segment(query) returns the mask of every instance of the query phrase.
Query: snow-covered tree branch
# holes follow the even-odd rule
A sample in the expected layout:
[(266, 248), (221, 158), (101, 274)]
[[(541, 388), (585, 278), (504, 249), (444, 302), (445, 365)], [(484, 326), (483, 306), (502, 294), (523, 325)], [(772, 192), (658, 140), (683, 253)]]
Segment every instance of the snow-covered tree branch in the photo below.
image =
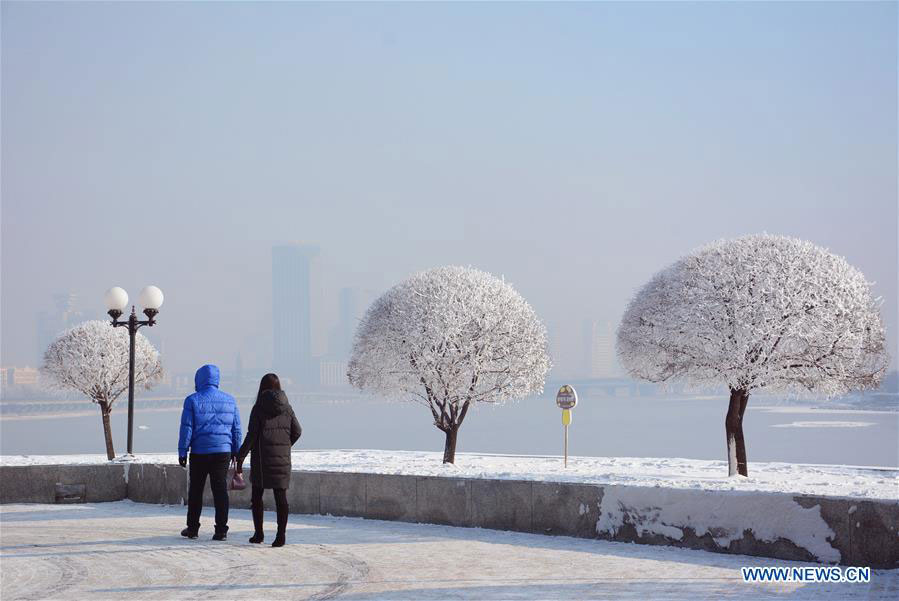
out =
[(845, 260), (811, 243), (793, 238), (763, 234), (716, 242), (690, 254), (655, 275), (632, 299), (619, 326), (617, 340), (619, 360), (632, 376), (655, 382), (682, 381), (696, 387), (729, 387), (731, 396), (726, 426), (730, 472), (748, 475), (741, 421), (750, 394), (756, 390), (794, 394), (812, 394), (830, 397), (878, 386), (889, 363), (879, 311), (880, 300), (872, 297), (870, 286), (862, 274)]
[(453, 463), (457, 433), (472, 403), (498, 403), (542, 392), (545, 377), (550, 367), (545, 328), (531, 307), (509, 284), (487, 273), (475, 269), (450, 266), (422, 272), (395, 286), (371, 305), (357, 330), (348, 371), (349, 382), (355, 387), (389, 397), (420, 402), (429, 408), (435, 426), (446, 434), (444, 461)]
[[(52, 387), (62, 390), (72, 390), (84, 394), (100, 407), (108, 459), (115, 457), (109, 420), (109, 415), (114, 402), (128, 387), (129, 337), (125, 328), (115, 328), (108, 322), (96, 320), (83, 323), (62, 333), (46, 350), (41, 371)], [(149, 389), (161, 379), (163, 372), (158, 352), (142, 334), (138, 333), (135, 340), (135, 386)]]

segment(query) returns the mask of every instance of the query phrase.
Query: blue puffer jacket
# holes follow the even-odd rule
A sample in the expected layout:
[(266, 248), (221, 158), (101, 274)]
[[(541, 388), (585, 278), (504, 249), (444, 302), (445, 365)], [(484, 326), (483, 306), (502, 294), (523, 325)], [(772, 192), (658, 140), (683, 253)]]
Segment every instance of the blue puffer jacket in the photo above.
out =
[(239, 411), (234, 397), (218, 389), (220, 374), (218, 367), (214, 365), (205, 365), (196, 371), (195, 380), (196, 391), (185, 399), (182, 413), (178, 449), (180, 457), (186, 456), (188, 451), (199, 454), (228, 452), (236, 455), (241, 445), (241, 423)]

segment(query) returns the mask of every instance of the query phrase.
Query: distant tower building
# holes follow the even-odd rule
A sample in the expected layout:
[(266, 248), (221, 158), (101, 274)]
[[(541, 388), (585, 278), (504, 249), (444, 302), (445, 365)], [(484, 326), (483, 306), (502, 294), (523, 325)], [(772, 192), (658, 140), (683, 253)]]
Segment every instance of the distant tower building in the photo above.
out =
[(346, 326), (346, 330), (352, 335), (356, 323), (358, 319), (358, 291), (353, 288), (341, 288), (338, 299), (339, 307), (339, 316), (340, 322)]
[(354, 333), (360, 317), (359, 312), (359, 291), (353, 288), (341, 288), (338, 297), (338, 322), (332, 330), (329, 342), (329, 355), (332, 359), (347, 360), (351, 351)]
[(595, 321), (587, 320), (584, 325), (584, 345), (587, 375), (592, 378), (615, 378), (621, 375), (617, 358), (616, 349), (615, 332), (611, 323), (601, 324)]
[(581, 359), (578, 364), (579, 368), (579, 372), (582, 377), (589, 378), (592, 371), (592, 355), (593, 339), (595, 326), (595, 322), (586, 318), (582, 323), (581, 350), (580, 355)]
[(322, 388), (329, 388), (348, 387), (349, 383), (347, 377), (347, 372), (348, 362), (345, 360), (329, 359), (325, 358), (319, 364), (320, 371), (319, 382)]
[(38, 363), (42, 363), (44, 352), (60, 333), (74, 326), (83, 321), (83, 314), (75, 309), (78, 296), (73, 293), (58, 293), (53, 295), (54, 310), (39, 312), (37, 316), (37, 327)]
[(307, 388), (316, 385), (317, 371), (313, 365), (311, 349), (311, 264), (318, 251), (317, 247), (299, 244), (274, 245), (272, 250), (273, 368), (278, 375), (290, 378), (293, 382)]

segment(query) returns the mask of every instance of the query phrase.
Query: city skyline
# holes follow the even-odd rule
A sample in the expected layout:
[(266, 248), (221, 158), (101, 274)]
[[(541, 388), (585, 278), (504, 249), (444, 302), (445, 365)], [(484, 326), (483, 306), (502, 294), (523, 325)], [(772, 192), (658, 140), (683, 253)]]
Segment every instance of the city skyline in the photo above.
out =
[(51, 308), (54, 292), (77, 293), (81, 312), (102, 318), (102, 293), (117, 284), (134, 296), (145, 284), (159, 285), (167, 297), (150, 339), (164, 341), (167, 365), (176, 372), (209, 362), (231, 367), (239, 351), (246, 366), (271, 365), (273, 350), (271, 248), (282, 241), (302, 239), (323, 249), (316, 261), (320, 284), (310, 291), (310, 356), (327, 355), (331, 328), (338, 323), (340, 288), (383, 292), (413, 273), (443, 265), (470, 265), (505, 278), (526, 298), (549, 329), (555, 378), (577, 373), (583, 363), (583, 320), (617, 323), (630, 296), (658, 271), (690, 251), (718, 239), (766, 231), (806, 239), (841, 255), (875, 283), (895, 369), (899, 320), (899, 251), (897, 201), (896, 5), (743, 3), (680, 5), (594, 3), (557, 5), (375, 4), (353, 7), (336, 4), (3, 3), (2, 172), (0, 360), (6, 365), (30, 365), (38, 355), (36, 313)]
[[(321, 274), (316, 261), (323, 249), (317, 244), (292, 242), (272, 244), (271, 249), (272, 317), (270, 327), (273, 345), (269, 361), (257, 359), (245, 371), (261, 374), (268, 371), (280, 373), (288, 386), (303, 389), (315, 389), (348, 386), (345, 375), (356, 325), (379, 293), (341, 284), (336, 290), (324, 290), (321, 285)], [(574, 364), (550, 373), (551, 378), (612, 379), (627, 377), (616, 356), (615, 339), (617, 320), (586, 317), (582, 320), (581, 351)], [(54, 310), (41, 310), (36, 314), (37, 336), (39, 344), (52, 342), (56, 334), (87, 319), (108, 319), (96, 306), (93, 317), (78, 293), (57, 291), (51, 295)], [(190, 384), (193, 365), (165, 366), (165, 339), (161, 331), (147, 331), (147, 335), (162, 354), (169, 385), (176, 389), (175, 379), (180, 379)], [(222, 370), (235, 384), (244, 380), (243, 348), (237, 347), (235, 361), (239, 366), (232, 370), (228, 361), (221, 361)], [(40, 366), (43, 350), (39, 347), (33, 362), (14, 364), (4, 361), (3, 368), (31, 369)], [(321, 341), (313, 346), (312, 329), (318, 330)], [(27, 382), (33, 386), (34, 379), (28, 370)], [(329, 322), (321, 317), (326, 314), (332, 315)], [(325, 296), (334, 301), (326, 303)]]
[[(319, 374), (313, 362), (329, 365), (321, 368), (345, 373), (356, 327), (370, 304), (379, 294), (344, 285), (329, 296), (335, 299), (333, 320), (322, 328), (329, 332), (324, 352), (313, 353), (310, 336), (311, 324), (319, 320), (310, 303), (317, 282), (313, 274), (313, 262), (320, 249), (317, 245), (298, 243), (272, 245), (273, 335), (280, 329), (285, 335), (274, 344), (271, 363), (244, 364), (243, 356), (245, 349), (237, 348), (233, 371), (226, 361), (222, 366), (223, 373), (233, 374), (235, 383), (243, 381), (244, 371), (281, 371), (287, 379), (301, 374), (289, 368), (291, 362), (298, 366), (307, 363), (306, 379)], [(578, 366), (565, 375), (580, 378), (618, 378), (624, 375), (615, 356), (615, 324), (611, 321), (588, 318), (583, 321), (584, 346)], [(80, 305), (79, 294), (59, 292), (51, 295), (57, 311), (39, 311), (36, 316), (38, 337), (45, 336), (48, 345), (62, 331), (88, 319), (89, 312)], [(156, 332), (147, 332), (165, 359), (163, 337)], [(40, 348), (33, 362), (16, 366), (4, 364), (4, 367), (39, 367), (43, 352)], [(169, 377), (189, 375), (190, 365), (170, 370)], [(288, 293), (291, 276), (299, 279)], [(280, 252), (282, 265), (278, 266), (275, 254)], [(306, 382), (321, 386), (325, 378), (323, 374), (319, 382)], [(106, 319), (106, 315), (94, 315), (92, 319)], [(292, 347), (288, 344), (292, 339), (299, 342)], [(333, 374), (327, 378), (334, 387)], [(279, 293), (287, 297), (277, 301)], [(294, 329), (295, 336), (291, 337), (289, 329)], [(278, 360), (279, 351), (285, 356)]]
[[(370, 304), (379, 296), (377, 292), (343, 285), (334, 292), (318, 289), (315, 275), (314, 261), (320, 250), (318, 246), (304, 243), (272, 244), (273, 336), (280, 326), (285, 336), (273, 348), (270, 362), (258, 362), (245, 367), (250, 370), (271, 370), (279, 368), (278, 352), (286, 354), (280, 367), (288, 378), (291, 370), (284, 362), (294, 361), (298, 366), (303, 360), (336, 361), (343, 363), (343, 372), (352, 349), (352, 343), (356, 327)], [(586, 318), (584, 322), (584, 349), (578, 366), (567, 375), (579, 377), (618, 377), (623, 375), (615, 357), (615, 324), (611, 321)], [(37, 334), (39, 341), (38, 351), (32, 362), (23, 364), (17, 367), (39, 367), (45, 347), (66, 329), (88, 319), (108, 319), (101, 309), (96, 309), (93, 316), (76, 292), (57, 292), (52, 295), (55, 311), (42, 310), (36, 314)], [(310, 301), (314, 296), (333, 298), (333, 320), (320, 327), (328, 332), (326, 347), (317, 354), (312, 352), (311, 338), (308, 334), (312, 324), (320, 320)], [(290, 295), (306, 299), (296, 303), (297, 298), (287, 298), (277, 301), (279, 288), (283, 288), (291, 276), (289, 266), (276, 267), (275, 253), (281, 251), (283, 260), (291, 261), (282, 255), (292, 249), (299, 253), (303, 262), (309, 262), (292, 274), (302, 280)], [(149, 336), (164, 357), (164, 337), (157, 331), (148, 331), (143, 334)], [(246, 349), (237, 348), (234, 373), (240, 373), (244, 367), (243, 355)], [(291, 348), (286, 343), (292, 339), (287, 328), (294, 328), (300, 343)], [(189, 373), (191, 366), (181, 366), (174, 370), (180, 374)], [(229, 371), (226, 361), (222, 366), (224, 372)], [(277, 284), (275, 274), (281, 272), (281, 277)], [(287, 317), (292, 313), (296, 314), (296, 319)], [(274, 319), (279, 314), (281, 321)]]

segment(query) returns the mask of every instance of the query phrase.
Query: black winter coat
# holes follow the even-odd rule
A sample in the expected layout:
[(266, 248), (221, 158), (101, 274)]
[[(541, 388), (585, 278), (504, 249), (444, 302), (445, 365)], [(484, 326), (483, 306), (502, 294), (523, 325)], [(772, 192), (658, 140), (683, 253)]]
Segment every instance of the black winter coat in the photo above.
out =
[(238, 453), (238, 464), (242, 464), (247, 454), (251, 452), (250, 479), (253, 487), (288, 489), (291, 475), (291, 447), (300, 438), (302, 430), (284, 391), (265, 390), (258, 398), (252, 409), (246, 436)]

